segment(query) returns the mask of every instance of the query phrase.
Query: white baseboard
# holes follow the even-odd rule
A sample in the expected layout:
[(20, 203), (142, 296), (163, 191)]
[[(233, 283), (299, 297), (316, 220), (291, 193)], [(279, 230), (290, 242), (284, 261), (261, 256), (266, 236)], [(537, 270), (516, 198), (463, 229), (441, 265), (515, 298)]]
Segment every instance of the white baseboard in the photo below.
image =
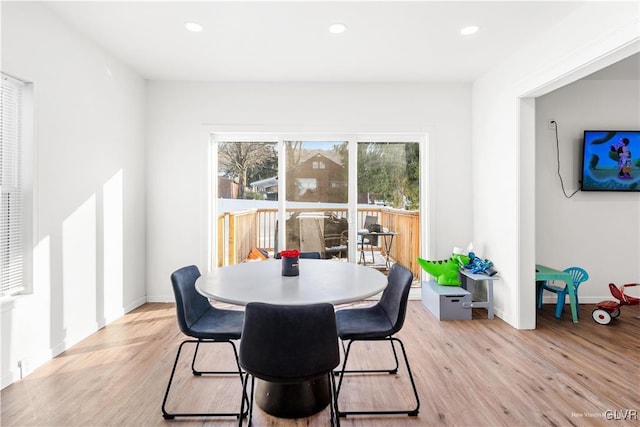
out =
[[(607, 296), (599, 297), (587, 297), (579, 296), (579, 304), (596, 304), (599, 302), (607, 300), (615, 300), (611, 295)], [(557, 298), (553, 295), (543, 297), (543, 304), (556, 304)], [(570, 304), (568, 296), (565, 301), (565, 304)]]
[[(134, 301), (130, 304), (125, 307), (124, 307), (122, 315), (123, 315), (139, 307), (147, 302), (148, 302), (148, 298), (145, 296), (142, 297)], [(109, 323), (115, 319), (111, 319), (106, 322)], [(120, 316), (119, 316), (115, 318), (122, 317)]]
[(165, 295), (149, 296), (149, 294), (146, 298), (146, 302), (151, 303), (170, 303), (175, 302), (175, 299), (173, 295)]
[(421, 300), (421, 288), (419, 287), (413, 287), (410, 289), (409, 296), (409, 300)]

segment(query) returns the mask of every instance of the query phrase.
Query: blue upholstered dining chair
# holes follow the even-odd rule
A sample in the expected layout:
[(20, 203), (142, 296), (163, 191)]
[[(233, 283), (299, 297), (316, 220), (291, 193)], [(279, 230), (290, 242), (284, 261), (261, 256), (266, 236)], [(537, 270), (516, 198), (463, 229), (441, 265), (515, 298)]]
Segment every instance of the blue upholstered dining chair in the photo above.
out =
[[(294, 384), (302, 384), (324, 378), (327, 382), (327, 393), (329, 402), (332, 425), (340, 426), (335, 411), (335, 379), (332, 371), (339, 365), (340, 358), (334, 308), (331, 304), (325, 303), (302, 305), (277, 305), (255, 302), (246, 305), (244, 326), (239, 351), (239, 364), (246, 372), (243, 387), (244, 394), (250, 381), (248, 424), (251, 424), (255, 382), (255, 377), (270, 383), (289, 385)], [(308, 388), (303, 385), (300, 394), (309, 394)], [(291, 413), (285, 417), (300, 418), (303, 415)], [(291, 411), (307, 412), (307, 408), (297, 409)], [(244, 411), (244, 399), (242, 399), (240, 412)], [(314, 398), (309, 404), (318, 404)], [(294, 400), (300, 396), (288, 396)], [(242, 418), (238, 423), (242, 427)]]
[[(538, 295), (538, 310), (542, 307), (543, 294), (545, 290), (557, 294), (557, 298), (555, 316), (556, 318), (560, 318), (564, 308), (566, 297), (569, 292), (568, 284), (561, 288), (550, 284), (546, 281), (542, 281)], [(583, 269), (579, 267), (570, 267), (562, 271), (570, 274), (573, 282), (576, 305), (578, 305), (578, 289), (580, 284), (588, 279), (589, 277), (588, 273)], [(579, 317), (579, 309), (577, 313)]]
[[(198, 293), (195, 287), (196, 279), (201, 275), (198, 267), (192, 265), (177, 270), (171, 276), (171, 280), (176, 303), (176, 312), (179, 329), (186, 335), (193, 338), (184, 340), (179, 346), (162, 404), (163, 417), (168, 420), (177, 417), (221, 416), (235, 416), (241, 419), (245, 414), (241, 412), (201, 413), (187, 412), (171, 413), (166, 410), (166, 405), (174, 376), (183, 346), (188, 343), (196, 344), (191, 367), (192, 373), (197, 376), (208, 374), (212, 375), (219, 374), (227, 375), (232, 374), (238, 375), (241, 384), (243, 380), (243, 374), (238, 362), (238, 352), (233, 341), (241, 338), (244, 315), (243, 311), (218, 309), (212, 306), (207, 298)], [(200, 343), (227, 343), (231, 345), (234, 353), (237, 369), (233, 371), (200, 371), (195, 368)]]
[[(336, 318), (338, 334), (344, 345), (344, 341), (348, 341), (341, 370), (335, 373), (340, 375), (336, 395), (336, 408), (338, 416), (357, 415), (398, 414), (406, 414), (410, 416), (417, 416), (420, 404), (415, 382), (412, 375), (404, 344), (395, 334), (401, 330), (405, 319), (408, 301), (408, 297), (413, 277), (413, 273), (402, 265), (395, 263), (390, 269), (388, 276), (388, 284), (383, 293), (379, 302), (374, 305), (362, 308), (349, 308), (336, 311)], [(409, 409), (366, 411), (340, 411), (337, 402), (345, 374), (354, 373), (382, 373), (395, 374), (399, 368), (398, 359), (394, 343), (398, 343), (402, 351), (405, 363), (416, 401), (416, 408)], [(352, 344), (358, 341), (389, 341), (395, 361), (395, 368), (391, 369), (361, 370), (346, 370), (347, 363)]]
[[(300, 252), (300, 254), (299, 258), (302, 259), (321, 259), (321, 255), (320, 252), (317, 252), (307, 251), (305, 252)], [(274, 255), (276, 259), (281, 259), (281, 254), (282, 253), (278, 252)]]

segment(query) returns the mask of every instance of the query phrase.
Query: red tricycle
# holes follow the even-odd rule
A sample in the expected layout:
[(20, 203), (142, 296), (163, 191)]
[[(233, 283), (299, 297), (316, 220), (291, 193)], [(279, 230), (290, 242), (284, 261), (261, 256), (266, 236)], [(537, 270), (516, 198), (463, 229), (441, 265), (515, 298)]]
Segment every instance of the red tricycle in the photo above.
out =
[(640, 304), (640, 298), (633, 297), (624, 293), (625, 288), (635, 286), (640, 286), (638, 283), (634, 283), (624, 284), (619, 288), (614, 284), (610, 282), (609, 287), (611, 294), (619, 301), (614, 301), (608, 300), (600, 302), (596, 304), (597, 308), (592, 311), (592, 318), (598, 323), (604, 325), (610, 324), (612, 320), (620, 315), (620, 308), (624, 305), (636, 305)]

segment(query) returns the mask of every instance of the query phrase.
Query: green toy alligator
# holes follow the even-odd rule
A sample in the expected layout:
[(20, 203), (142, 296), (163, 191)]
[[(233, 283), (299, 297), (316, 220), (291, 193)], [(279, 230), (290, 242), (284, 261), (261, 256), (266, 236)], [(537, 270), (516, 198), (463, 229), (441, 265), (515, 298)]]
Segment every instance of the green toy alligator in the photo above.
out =
[(460, 254), (454, 254), (449, 259), (432, 261), (426, 260), (421, 258), (417, 258), (419, 265), (428, 273), (433, 276), (439, 285), (458, 286), (462, 285), (458, 276), (458, 272), (461, 267), (469, 263), (470, 259), (469, 256)]

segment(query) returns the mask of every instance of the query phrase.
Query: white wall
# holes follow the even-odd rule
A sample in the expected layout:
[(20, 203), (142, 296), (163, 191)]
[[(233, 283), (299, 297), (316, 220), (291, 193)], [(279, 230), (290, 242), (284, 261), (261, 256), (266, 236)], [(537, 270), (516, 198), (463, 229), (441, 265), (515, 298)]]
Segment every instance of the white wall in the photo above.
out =
[(33, 83), (35, 107), (35, 147), (36, 165), (32, 293), (2, 301), (2, 387), (19, 378), (18, 362), (22, 361), (24, 374), (133, 308), (145, 302), (144, 106), (145, 84), (141, 78), (63, 23), (42, 4), (2, 2), (2, 71)]
[(474, 82), (472, 94), (473, 134), (472, 152), (473, 175), (473, 239), (481, 255), (494, 261), (503, 278), (495, 286), (495, 306), (497, 315), (516, 327), (526, 329), (535, 328), (535, 265), (536, 261), (535, 222), (535, 149), (533, 100), (523, 98), (542, 95), (640, 50), (639, 39), (639, 11), (636, 2), (588, 2), (546, 32), (539, 35), (536, 40)]
[[(574, 265), (583, 267), (590, 275), (589, 281), (582, 284), (579, 290), (580, 302), (592, 303), (611, 298), (608, 286), (609, 281), (618, 284), (640, 282), (640, 193), (579, 192), (568, 200), (562, 193), (558, 176), (555, 133), (547, 128), (546, 118), (552, 118), (558, 122), (561, 170), (566, 189), (569, 194), (579, 188), (582, 148), (583, 131), (587, 129), (593, 130), (640, 129), (640, 81), (581, 80), (537, 98), (536, 106), (536, 259), (538, 263), (562, 269)], [(548, 294), (544, 299), (555, 304), (555, 295)]]
[(466, 246), (471, 236), (470, 133), (470, 84), (233, 84), (153, 82), (148, 84), (147, 187), (148, 231), (147, 235), (148, 271), (148, 301), (169, 301), (173, 299), (169, 279), (171, 272), (184, 265), (195, 264), (206, 269), (207, 207), (207, 163), (209, 132), (216, 131), (248, 132), (252, 131), (336, 133), (345, 132), (397, 132), (428, 133), (430, 155), (433, 160), (429, 175), (432, 191), (432, 235), (423, 234), (432, 244), (434, 257), (444, 258), (450, 256), (453, 245)]

